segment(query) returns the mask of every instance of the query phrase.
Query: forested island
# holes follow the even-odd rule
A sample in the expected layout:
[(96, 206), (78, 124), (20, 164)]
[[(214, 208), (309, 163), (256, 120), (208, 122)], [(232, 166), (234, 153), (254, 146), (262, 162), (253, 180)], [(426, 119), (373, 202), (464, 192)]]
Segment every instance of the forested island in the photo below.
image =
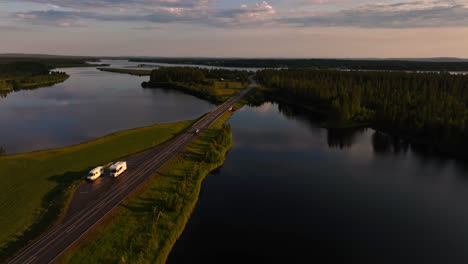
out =
[(70, 76), (63, 72), (52, 72), (46, 64), (38, 62), (11, 62), (13, 63), (0, 64), (0, 96), (6, 96), (10, 92), (25, 89), (30, 89), (43, 86), (47, 86), (64, 81)]
[(97, 66), (89, 63), (82, 59), (50, 58), (12, 58), (9, 57), (0, 59), (0, 96), (5, 97), (9, 92), (25, 89), (32, 89), (40, 87), (49, 86), (64, 81), (69, 78), (69, 75), (63, 72), (53, 71), (51, 70), (56, 68), (79, 67), (84, 67)]
[(403, 71), (468, 71), (468, 62), (461, 60), (424, 61), (401, 60), (379, 60), (335, 59), (251, 59), (229, 58), (133, 58), (128, 61), (141, 62), (166, 63), (175, 64), (192, 64), (223, 67), (276, 68), (302, 68), (325, 69), (338, 69), (361, 70), (380, 70)]
[(262, 70), (257, 73), (258, 80), (264, 86), (263, 91), (266, 99), (299, 105), (316, 113), (324, 118), (324, 126), (333, 127), (362, 126), (370, 126), (402, 136), (417, 142), (429, 143), (441, 151), (449, 154), (466, 157), (463, 146), (468, 146), (467, 136), (468, 132), (468, 76), (443, 73), (372, 72), (327, 70), (295, 69), (291, 70)]
[(133, 75), (140, 76), (148, 76), (151, 74), (151, 70), (142, 70), (128, 69), (110, 68), (97, 68), (98, 70), (103, 71), (116, 73), (120, 73)]
[(153, 70), (151, 73), (149, 82), (142, 83), (142, 87), (155, 88), (162, 88), (177, 89), (203, 99), (206, 99), (214, 103), (219, 103), (223, 102), (244, 88), (248, 83), (249, 72), (245, 71), (234, 71), (219, 69), (205, 69), (190, 67), (165, 67)]

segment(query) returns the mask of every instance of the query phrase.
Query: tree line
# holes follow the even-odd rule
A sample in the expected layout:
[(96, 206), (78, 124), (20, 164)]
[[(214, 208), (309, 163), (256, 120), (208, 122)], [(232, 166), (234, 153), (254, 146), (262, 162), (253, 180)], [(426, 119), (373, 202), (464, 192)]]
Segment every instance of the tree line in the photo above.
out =
[(78, 67), (101, 66), (106, 66), (103, 64), (100, 65), (96, 64), (90, 64), (86, 62), (90, 61), (97, 62), (100, 60), (99, 59), (93, 58), (60, 58), (42, 57), (44, 58), (36, 57), (0, 57), (0, 66), (1, 72), (5, 72), (5, 70), (9, 72), (13, 72), (17, 71), (24, 72), (29, 72), (46, 67), (49, 70), (57, 68)]
[(468, 146), (467, 136), (468, 132), (468, 75), (454, 75), (446, 73), (417, 73), (395, 72), (358, 71), (295, 69), (293, 70), (264, 70), (257, 73), (258, 81), (264, 85), (271, 96), (284, 100), (302, 104), (317, 109), (326, 115), (327, 119), (336, 122), (367, 122), (375, 126), (414, 138), (433, 141), (443, 147), (453, 148), (462, 143)]
[(248, 82), (248, 71), (235, 71), (220, 69), (206, 69), (191, 67), (161, 67), (163, 68), (156, 69), (151, 72), (150, 83), (182, 82), (187, 83), (208, 84), (212, 84), (212, 81), (208, 79), (216, 79), (223, 78), (227, 80), (237, 80), (243, 82)]
[(404, 71), (468, 71), (468, 61), (414, 61), (401, 59), (399, 60), (382, 60), (328, 59), (258, 59), (220, 58), (139, 58), (134, 58), (129, 61), (142, 62), (153, 62), (177, 64), (194, 64), (212, 66), (225, 67), (280, 68), (303, 68), (326, 69), (339, 69), (362, 70), (381, 70)]

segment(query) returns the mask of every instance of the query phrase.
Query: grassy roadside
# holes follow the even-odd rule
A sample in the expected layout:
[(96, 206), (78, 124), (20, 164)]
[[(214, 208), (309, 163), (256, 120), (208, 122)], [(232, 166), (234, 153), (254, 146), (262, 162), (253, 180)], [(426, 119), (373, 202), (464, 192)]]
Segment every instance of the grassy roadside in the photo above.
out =
[(134, 75), (141, 76), (150, 76), (151, 72), (151, 70), (143, 70), (127, 69), (109, 68), (96, 68), (101, 71), (102, 71), (118, 73)]
[(0, 220), (0, 262), (52, 225), (60, 217), (67, 205), (75, 188), (83, 181), (84, 177), (91, 168), (113, 161), (125, 156), (143, 151), (151, 147), (164, 143), (188, 128), (195, 121), (184, 121), (174, 123), (155, 125), (119, 132), (91, 141), (69, 147), (0, 157)]
[[(232, 136), (230, 126), (225, 124), (232, 114), (228, 112), (219, 119), (206, 131), (188, 146), (184, 153), (171, 160), (160, 172), (155, 175), (132, 197), (125, 202), (96, 228), (89, 233), (76, 245), (59, 259), (56, 263), (164, 263), (177, 239), (181, 235), (197, 201), (203, 180), (210, 172), (223, 164), (226, 153), (232, 147)], [(246, 101), (236, 104), (235, 108), (240, 108)]]

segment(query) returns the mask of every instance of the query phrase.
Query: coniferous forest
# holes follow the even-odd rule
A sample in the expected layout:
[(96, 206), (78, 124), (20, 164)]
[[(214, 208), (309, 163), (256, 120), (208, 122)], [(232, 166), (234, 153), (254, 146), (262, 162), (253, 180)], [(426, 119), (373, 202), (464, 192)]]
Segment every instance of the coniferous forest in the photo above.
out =
[(417, 73), (395, 72), (359, 71), (317, 70), (303, 69), (293, 69), (291, 70), (262, 70), (257, 73), (258, 80), (266, 89), (266, 93), (272, 97), (284, 102), (294, 102), (314, 109), (326, 116), (327, 122), (336, 124), (355, 123), (366, 123), (378, 128), (419, 141), (432, 142), (439, 150), (454, 154), (466, 156), (462, 151), (463, 146), (468, 146), (468, 76), (445, 73)]
[(249, 73), (246, 71), (237, 71), (221, 69), (206, 69), (191, 67), (162, 67), (151, 72), (151, 78), (150, 82), (156, 83), (169, 82), (199, 83), (206, 83), (208, 79), (215, 79), (222, 78), (227, 79), (234, 80), (238, 79), (238, 81), (247, 82)]
[(10, 62), (0, 62), (0, 97), (6, 97), (8, 93), (23, 89), (32, 89), (40, 87), (47, 86), (64, 81), (70, 76), (64, 72), (54, 72), (50, 71), (52, 66), (44, 62), (38, 61), (16, 61)]

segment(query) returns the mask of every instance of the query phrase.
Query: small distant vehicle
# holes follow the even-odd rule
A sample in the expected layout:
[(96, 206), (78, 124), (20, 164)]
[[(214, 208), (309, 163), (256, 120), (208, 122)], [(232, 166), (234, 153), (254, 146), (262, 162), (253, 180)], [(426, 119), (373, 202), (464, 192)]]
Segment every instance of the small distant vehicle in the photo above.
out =
[(127, 163), (124, 161), (120, 161), (110, 166), (110, 173), (111, 177), (117, 177), (125, 171), (126, 171), (127, 167)]
[(95, 180), (104, 174), (104, 168), (101, 166), (99, 166), (90, 171), (87, 177), (87, 179), (93, 181)]
[(199, 129), (195, 129), (194, 132), (194, 134), (197, 134), (201, 131)]

